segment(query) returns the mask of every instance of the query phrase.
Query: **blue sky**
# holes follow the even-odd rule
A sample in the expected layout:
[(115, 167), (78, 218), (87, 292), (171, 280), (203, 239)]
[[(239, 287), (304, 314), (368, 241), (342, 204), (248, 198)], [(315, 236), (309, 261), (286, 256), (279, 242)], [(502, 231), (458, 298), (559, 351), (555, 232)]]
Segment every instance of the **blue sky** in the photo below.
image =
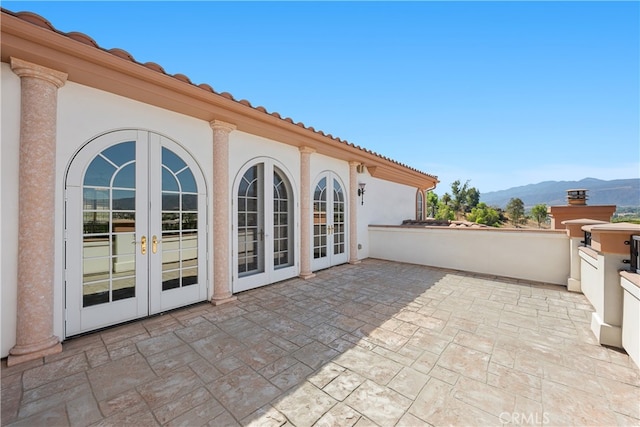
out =
[(640, 178), (640, 2), (634, 2), (281, 2), (28, 2), (3, 0), (1, 6), (12, 11), (32, 11), (44, 17), (62, 32), (78, 31), (89, 35), (103, 48), (123, 48), (139, 62), (157, 62), (170, 74), (185, 73), (195, 84), (208, 83), (218, 92), (226, 92), (281, 114), (439, 177), (438, 195), (450, 190), (452, 180), (468, 181), (482, 193), (550, 180)]

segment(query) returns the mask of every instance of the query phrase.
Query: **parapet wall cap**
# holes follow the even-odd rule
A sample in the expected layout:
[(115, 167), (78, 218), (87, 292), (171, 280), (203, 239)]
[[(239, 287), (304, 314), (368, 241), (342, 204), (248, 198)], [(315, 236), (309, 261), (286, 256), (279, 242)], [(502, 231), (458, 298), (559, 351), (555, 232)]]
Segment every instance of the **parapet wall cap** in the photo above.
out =
[(624, 222), (619, 223), (612, 223), (598, 224), (586, 225), (582, 227), (583, 230), (589, 232), (615, 232), (640, 233), (640, 224), (635, 224)]
[(597, 220), (585, 218), (580, 218), (582, 219), (575, 219), (562, 221), (561, 223), (565, 225), (582, 225), (601, 224), (606, 224), (609, 222), (605, 221)]

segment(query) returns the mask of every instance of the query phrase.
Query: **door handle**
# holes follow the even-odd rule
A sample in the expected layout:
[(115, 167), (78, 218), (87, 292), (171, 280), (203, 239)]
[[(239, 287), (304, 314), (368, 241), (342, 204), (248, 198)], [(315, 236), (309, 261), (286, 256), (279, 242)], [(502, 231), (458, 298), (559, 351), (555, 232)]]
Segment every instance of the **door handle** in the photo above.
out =
[(157, 236), (155, 234), (152, 238), (152, 253), (155, 254), (157, 253), (157, 246), (159, 242), (162, 242), (162, 240), (158, 240)]
[(132, 243), (135, 244), (140, 243), (141, 245), (141, 254), (144, 255), (146, 254), (147, 248), (147, 240), (146, 236), (142, 236), (141, 240), (139, 242), (134, 240)]

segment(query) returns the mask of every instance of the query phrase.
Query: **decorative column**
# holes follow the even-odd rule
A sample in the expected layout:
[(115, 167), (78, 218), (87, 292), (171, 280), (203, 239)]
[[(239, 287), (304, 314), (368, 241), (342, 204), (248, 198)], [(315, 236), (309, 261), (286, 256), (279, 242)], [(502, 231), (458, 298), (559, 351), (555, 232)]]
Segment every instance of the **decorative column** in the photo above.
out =
[(581, 227), (586, 225), (601, 224), (605, 224), (606, 222), (597, 220), (587, 219), (576, 219), (572, 220), (561, 221), (566, 229), (570, 242), (570, 276), (567, 282), (567, 290), (574, 292), (582, 292), (581, 285), (581, 259), (579, 253), (579, 248), (585, 246), (585, 234)]
[(357, 264), (361, 262), (358, 259), (358, 246), (357, 213), (357, 193), (358, 189), (357, 168), (360, 163), (355, 161), (350, 161), (349, 164), (349, 264)]
[(213, 305), (218, 305), (232, 301), (236, 299), (232, 294), (231, 288), (230, 261), (229, 257), (230, 249), (230, 234), (231, 224), (229, 207), (231, 199), (229, 187), (229, 133), (236, 129), (235, 125), (213, 119), (209, 124), (213, 130), (213, 181), (214, 185), (212, 201), (213, 205), (213, 232), (214, 252), (213, 281), (214, 289), (211, 301)]
[(310, 155), (316, 151), (308, 147), (300, 147), (300, 190), (300, 209), (301, 213), (300, 230), (301, 237), (300, 240), (300, 277), (304, 279), (308, 279), (316, 276), (311, 270), (311, 236), (312, 228), (311, 197)]
[(57, 90), (66, 83), (67, 74), (11, 57), (11, 68), (21, 79), (21, 109), (19, 175), (18, 279), (16, 344), (10, 351), (7, 362), (9, 366), (61, 352), (62, 348), (59, 338), (53, 335), (54, 273), (55, 233), (55, 194), (57, 102)]

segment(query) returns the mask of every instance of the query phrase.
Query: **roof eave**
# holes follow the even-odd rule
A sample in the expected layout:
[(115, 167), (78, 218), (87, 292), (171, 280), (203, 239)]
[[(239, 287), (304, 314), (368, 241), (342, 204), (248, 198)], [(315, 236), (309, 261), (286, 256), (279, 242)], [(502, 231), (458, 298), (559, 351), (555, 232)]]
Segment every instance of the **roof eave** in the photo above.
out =
[(375, 177), (423, 189), (435, 186), (438, 182), (437, 177), (418, 171), (347, 142), (307, 127), (288, 118), (283, 118), (277, 113), (269, 113), (262, 107), (254, 107), (246, 101), (236, 101), (230, 95), (215, 93), (209, 85), (194, 85), (187, 77), (179, 75), (172, 76), (158, 70), (158, 66), (137, 63), (123, 51), (116, 49), (108, 51), (90, 43), (91, 39), (87, 37), (84, 43), (78, 39), (29, 22), (3, 10), (1, 22), (2, 41), (1, 57), (3, 62), (9, 62), (9, 57), (14, 57), (67, 73), (68, 80), (182, 114), (208, 121), (220, 120), (235, 124), (238, 130), (299, 147), (307, 146), (322, 154), (348, 161), (357, 161), (367, 166)]

